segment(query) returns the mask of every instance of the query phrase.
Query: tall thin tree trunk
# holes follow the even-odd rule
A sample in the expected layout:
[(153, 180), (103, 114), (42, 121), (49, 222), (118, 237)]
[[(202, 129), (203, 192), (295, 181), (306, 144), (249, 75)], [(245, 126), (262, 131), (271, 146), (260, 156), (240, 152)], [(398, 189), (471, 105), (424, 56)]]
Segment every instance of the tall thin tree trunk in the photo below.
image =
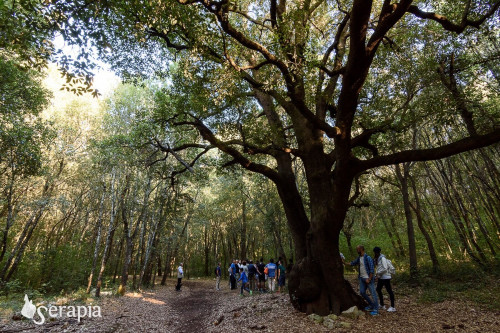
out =
[(243, 196), (242, 203), (241, 227), (240, 233), (241, 239), (241, 249), (240, 256), (241, 260), (245, 260), (247, 257), (247, 219), (246, 198), (247, 197)]
[(101, 261), (101, 265), (98, 276), (97, 281), (95, 296), (100, 298), (100, 291), (101, 289), (103, 276), (110, 253), (115, 231), (116, 209), (116, 195), (115, 190), (116, 172), (113, 168), (112, 174), (111, 187), (111, 207), (110, 222), (107, 235), (105, 246), (103, 254)]
[[(170, 273), (170, 269), (171, 261), (172, 259), (176, 259), (177, 257), (181, 242), (181, 240), (184, 236), (185, 233), (187, 229), (188, 224), (192, 216), (193, 209), (191, 208), (188, 213), (185, 219), (185, 222), (182, 230), (175, 243), (171, 257), (167, 255), (167, 257), (165, 267), (165, 273)], [(167, 274), (163, 274), (161, 285), (165, 285), (167, 277)]]
[(106, 187), (104, 183), (103, 189), (103, 193), (100, 201), (98, 217), (97, 222), (97, 233), (96, 237), (95, 244), (93, 259), (91, 271), (89, 275), (88, 282), (87, 291), (86, 289), (87, 294), (90, 293), (93, 277), (97, 263), (100, 245), (102, 229), (102, 219), (104, 211), (104, 204), (106, 192)]
[[(395, 251), (398, 256), (401, 256), (397, 244), (394, 240), (393, 237), (392, 232), (389, 227), (385, 218), (383, 216), (381, 219), (390, 239), (393, 247)], [(348, 242), (351, 256), (354, 255), (353, 251), (351, 248), (352, 245), (350, 245), (350, 238)]]
[(403, 172), (400, 167), (398, 163), (395, 167), (396, 169), (396, 174), (400, 183), (401, 187), (400, 189), (402, 194), (407, 227), (409, 257), (410, 265), (410, 278), (415, 281), (417, 280), (418, 276), (418, 270), (417, 259), (416, 246), (415, 235), (411, 210), (410, 205), (408, 184), (409, 168), (409, 164), (405, 163), (403, 166)]
[(7, 192), (7, 218), (5, 227), (3, 233), (2, 241), (1, 245), (2, 247), (0, 255), (0, 263), (2, 262), (7, 248), (8, 234), (9, 230), (12, 226), (14, 221), (13, 208), (13, 195), (14, 177), (14, 173), (12, 170), (11, 174), (8, 191)]
[(129, 188), (130, 182), (130, 175), (127, 175), (125, 181), (126, 183), (120, 198), (122, 218), (124, 239), (125, 243), (125, 252), (123, 264), (122, 269), (122, 275), (118, 292), (121, 296), (125, 294), (127, 285), (129, 270), (130, 262), (131, 264), (133, 246), (129, 220), (127, 200), (126, 199)]
[(426, 241), (432, 263), (433, 273), (437, 274), (440, 270), (440, 267), (431, 237), (423, 225), (423, 221), (421, 213), (421, 207), (415, 182), (410, 176), (412, 190), (414, 195), (415, 201), (415, 206), (410, 204), (415, 213), (417, 221), (418, 226), (424, 237)]
[(115, 263), (115, 267), (113, 271), (112, 280), (112, 284), (115, 284), (119, 269), (121, 261), (122, 254), (124, 241), (124, 238), (121, 238), (118, 247), (118, 253), (117, 258)]

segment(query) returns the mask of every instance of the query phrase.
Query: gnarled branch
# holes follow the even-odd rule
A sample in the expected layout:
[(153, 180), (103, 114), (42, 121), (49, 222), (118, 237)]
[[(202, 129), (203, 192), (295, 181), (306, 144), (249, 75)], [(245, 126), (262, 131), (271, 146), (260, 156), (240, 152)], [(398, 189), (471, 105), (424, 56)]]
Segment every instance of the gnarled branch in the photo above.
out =
[(367, 160), (357, 162), (355, 168), (357, 172), (360, 172), (382, 166), (415, 161), (423, 161), (436, 160), (444, 158), (464, 152), (479, 148), (485, 147), (492, 144), (500, 142), (500, 128), (487, 134), (467, 137), (449, 144), (434, 148), (426, 149), (407, 150), (384, 156), (377, 156)]
[(487, 12), (477, 20), (472, 20), (468, 19), (469, 7), (465, 10), (460, 23), (458, 24), (452, 22), (445, 16), (432, 12), (428, 12), (421, 10), (415, 5), (410, 6), (407, 11), (420, 18), (432, 20), (438, 23), (446, 30), (454, 32), (458, 34), (462, 33), (469, 25), (475, 28), (479, 28), (482, 23), (488, 18), (494, 15), (500, 6), (500, 1), (495, 2)]

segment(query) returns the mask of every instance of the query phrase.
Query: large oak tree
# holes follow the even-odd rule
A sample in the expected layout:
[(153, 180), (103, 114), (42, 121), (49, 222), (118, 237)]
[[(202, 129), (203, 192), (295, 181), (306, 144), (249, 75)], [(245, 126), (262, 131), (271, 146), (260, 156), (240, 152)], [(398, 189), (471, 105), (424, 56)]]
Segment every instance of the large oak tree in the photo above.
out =
[[(49, 7), (60, 16), (72, 17), (61, 29), (67, 40), (97, 48), (102, 56), (130, 78), (140, 74), (171, 74), (164, 96), (159, 98), (157, 120), (169, 131), (177, 131), (177, 140), (166, 141), (151, 139), (157, 149), (182, 161), (188, 171), (203, 152), (215, 147), (231, 158), (226, 164), (237, 164), (248, 170), (265, 175), (275, 184), (283, 205), (295, 246), (296, 265), (289, 277), (290, 296), (294, 305), (302, 311), (322, 314), (337, 313), (354, 305), (362, 305), (362, 300), (344, 279), (338, 244), (346, 213), (359, 196), (360, 176), (370, 169), (406, 162), (439, 159), (500, 142), (499, 124), (481, 121), (481, 117), (491, 117), (497, 110), (465, 114), (453, 106), (444, 117), (442, 108), (425, 104), (426, 96), (434, 96), (431, 83), (440, 81), (437, 69), (441, 63), (441, 74), (453, 72), (447, 68), (451, 54), (458, 50), (467, 53), (467, 42), (487, 32), (498, 39), (498, 1), (431, 1), (311, 0), (229, 1), (225, 0), (109, 1), (57, 1)], [(444, 141), (433, 146), (416, 145), (404, 136), (408, 129), (423, 125), (439, 128), (446, 126), (453, 132)], [(307, 194), (299, 192), (296, 181), (295, 160), (299, 160), (306, 175)], [(193, 161), (187, 161), (180, 154), (180, 150), (193, 150)], [(458, 119), (466, 131), (462, 131), (444, 118)], [(479, 65), (476, 70), (487, 77), (487, 67)], [(203, 140), (189, 132), (187, 128), (195, 128)]]

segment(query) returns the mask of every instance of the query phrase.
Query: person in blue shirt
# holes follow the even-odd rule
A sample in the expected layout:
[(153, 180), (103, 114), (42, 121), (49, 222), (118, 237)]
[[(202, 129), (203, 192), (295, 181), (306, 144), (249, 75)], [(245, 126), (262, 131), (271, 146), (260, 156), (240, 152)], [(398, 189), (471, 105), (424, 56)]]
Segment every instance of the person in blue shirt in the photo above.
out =
[(276, 272), (277, 267), (275, 263), (274, 264), (274, 259), (271, 258), (270, 261), (265, 267), (269, 271), (267, 272), (268, 280), (268, 284), (269, 290), (270, 292), (274, 292), (275, 288), (275, 284)]
[(248, 288), (248, 278), (243, 268), (240, 268), (240, 278), (238, 279), (238, 283), (239, 281), (243, 282), (241, 284), (240, 296), (243, 296), (243, 290), (246, 290), (251, 295), (252, 295), (252, 291)]
[(233, 261), (230, 267), (230, 288), (231, 290), (236, 289), (236, 269), (237, 265), (236, 264), (236, 260), (233, 260)]
[[(364, 246), (358, 244), (357, 248), (358, 258), (350, 263), (346, 263), (346, 265), (359, 266), (359, 272), (358, 277), (360, 284), (360, 293), (364, 299), (368, 302), (369, 306), (365, 308), (366, 311), (370, 311), (370, 315), (378, 315), (378, 302), (376, 290), (375, 285), (374, 263), (372, 258), (368, 255), (365, 252)], [(371, 297), (368, 296), (366, 292), (368, 288), (370, 291)]]

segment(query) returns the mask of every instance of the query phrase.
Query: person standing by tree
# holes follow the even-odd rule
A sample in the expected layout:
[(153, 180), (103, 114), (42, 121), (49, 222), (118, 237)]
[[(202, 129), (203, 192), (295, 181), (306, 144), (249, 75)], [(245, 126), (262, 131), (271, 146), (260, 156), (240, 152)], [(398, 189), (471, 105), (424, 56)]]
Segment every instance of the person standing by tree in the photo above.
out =
[(376, 246), (373, 250), (375, 255), (374, 254), (374, 258), (376, 265), (376, 273), (377, 285), (376, 290), (379, 298), (380, 304), (380, 308), (385, 310), (384, 300), (383, 302), (382, 288), (385, 286), (390, 298), (391, 306), (386, 310), (389, 312), (395, 312), (395, 299), (394, 294), (392, 290), (391, 284), (391, 280), (392, 276), (389, 269), (389, 264), (387, 258), (381, 252), (381, 248)]
[(286, 273), (289, 274), (290, 274), (293, 268), (293, 259), (290, 259), (286, 268)]
[(182, 281), (181, 283), (183, 276), (183, 263), (181, 262), (177, 270), (177, 275), (178, 281), (176, 287), (176, 291), (180, 291), (181, 289)]
[(220, 261), (215, 269), (216, 281), (216, 290), (220, 290), (220, 286), (221, 272), (221, 264)]
[[(368, 302), (369, 306), (365, 308), (366, 311), (370, 311), (370, 315), (378, 315), (378, 302), (375, 287), (374, 280), (374, 266), (373, 259), (368, 255), (365, 252), (364, 246), (358, 244), (357, 248), (358, 258), (350, 263), (346, 263), (346, 265), (359, 266), (358, 271), (358, 277), (360, 285), (360, 293), (364, 299)], [(371, 298), (365, 293), (368, 288), (370, 290)]]
[(285, 281), (286, 277), (285, 272), (285, 268), (283, 265), (281, 260), (276, 264), (278, 264), (277, 268), (278, 276), (278, 292), (280, 293), (283, 287), (284, 288), (285, 286)]

